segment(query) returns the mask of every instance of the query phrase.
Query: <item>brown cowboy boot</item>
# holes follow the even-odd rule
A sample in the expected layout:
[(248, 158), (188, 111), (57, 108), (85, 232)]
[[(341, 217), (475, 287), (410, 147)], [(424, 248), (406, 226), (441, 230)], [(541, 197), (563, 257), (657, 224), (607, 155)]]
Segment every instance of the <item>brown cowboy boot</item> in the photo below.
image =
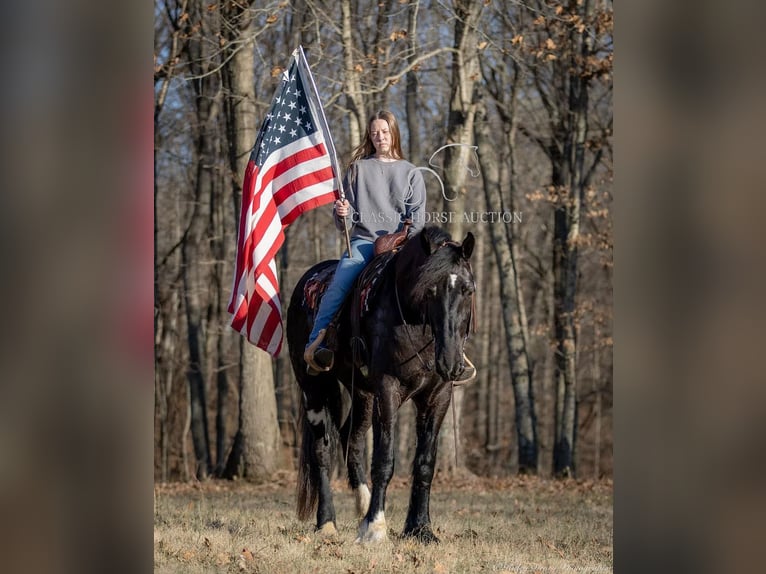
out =
[(332, 368), (334, 361), (334, 352), (321, 344), (326, 334), (326, 329), (322, 329), (315, 340), (311, 344), (306, 347), (304, 354), (304, 360), (307, 364), (307, 374), (314, 375), (328, 371)]
[(475, 367), (468, 357), (464, 353), (463, 357), (466, 364), (465, 370), (463, 372), (457, 380), (452, 381), (454, 386), (462, 386), (474, 381), (477, 376), (477, 372)]

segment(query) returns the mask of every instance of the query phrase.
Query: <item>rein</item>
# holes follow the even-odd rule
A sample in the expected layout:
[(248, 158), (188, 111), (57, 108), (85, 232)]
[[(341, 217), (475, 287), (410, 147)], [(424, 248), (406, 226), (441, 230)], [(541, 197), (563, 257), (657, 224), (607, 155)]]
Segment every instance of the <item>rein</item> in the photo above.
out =
[[(403, 324), (406, 328), (407, 335), (413, 348), (415, 348), (410, 331), (410, 327), (405, 318), (402, 309), (398, 292), (398, 286), (395, 277), (394, 282), (394, 292), (398, 310)], [(422, 358), (418, 350), (416, 349), (415, 354), (420, 361), (422, 366), (428, 371), (432, 370), (432, 366), (429, 366)], [(431, 340), (420, 350), (423, 350), (427, 347), (434, 341), (434, 337), (432, 335)], [(409, 361), (409, 359), (401, 364), (403, 364)]]

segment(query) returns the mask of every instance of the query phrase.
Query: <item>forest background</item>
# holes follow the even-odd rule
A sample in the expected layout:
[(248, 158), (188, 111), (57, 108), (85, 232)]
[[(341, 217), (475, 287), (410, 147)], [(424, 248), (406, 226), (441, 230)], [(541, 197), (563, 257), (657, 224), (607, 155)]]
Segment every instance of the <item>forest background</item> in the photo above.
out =
[[(299, 394), (285, 349), (275, 361), (230, 329), (226, 309), (231, 287), (242, 175), (259, 127), (293, 49), (303, 44), (319, 91), (342, 165), (362, 137), (370, 113), (389, 108), (399, 118), (405, 155), (415, 165), (433, 168), (444, 184), (427, 174), (428, 208), (437, 223), (461, 240), (469, 230), (478, 238), (473, 262), (478, 286), (478, 328), (467, 349), (479, 372), (477, 381), (454, 395), (457, 429), (448, 415), (441, 434), (437, 472), (446, 477), (471, 473), (494, 478), (526, 472), (546, 476), (602, 477), (612, 475), (612, 350), (613, 197), (612, 108), (613, 3), (593, 0), (508, 2), (487, 0), (230, 2), (155, 1), (154, 139), (155, 359), (155, 480), (160, 482), (218, 477), (266, 481), (279, 469), (294, 469), (298, 445)], [(330, 207), (308, 212), (286, 230), (286, 241), (277, 256), (282, 301), (286, 303), (298, 278), (315, 262), (340, 256), (343, 241), (332, 224)], [(412, 410), (406, 405), (398, 421), (397, 472), (407, 474), (413, 445)]]

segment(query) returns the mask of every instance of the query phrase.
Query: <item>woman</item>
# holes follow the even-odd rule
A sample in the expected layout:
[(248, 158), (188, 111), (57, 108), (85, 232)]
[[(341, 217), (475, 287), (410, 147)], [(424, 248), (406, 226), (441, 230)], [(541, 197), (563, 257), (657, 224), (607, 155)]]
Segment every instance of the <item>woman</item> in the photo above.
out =
[(332, 367), (333, 352), (322, 345), (326, 328), (340, 307), (358, 275), (373, 257), (373, 243), (378, 237), (399, 231), (405, 218), (413, 221), (407, 235), (412, 236), (424, 227), (426, 191), (420, 171), (411, 163), (403, 159), (399, 127), (394, 115), (387, 111), (379, 111), (369, 119), (363, 143), (354, 152), (343, 184), (347, 199), (336, 201), (334, 205), (335, 222), (338, 229), (343, 230), (344, 220), (350, 227), (350, 253), (341, 258), (333, 278), (321, 301), (304, 355), (305, 362), (316, 371), (326, 371)]

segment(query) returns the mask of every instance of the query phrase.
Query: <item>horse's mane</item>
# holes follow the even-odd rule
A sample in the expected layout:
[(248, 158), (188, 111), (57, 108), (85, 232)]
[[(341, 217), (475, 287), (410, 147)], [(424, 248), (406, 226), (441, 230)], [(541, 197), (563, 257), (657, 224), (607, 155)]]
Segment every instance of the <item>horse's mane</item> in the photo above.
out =
[[(434, 226), (428, 226), (411, 238), (408, 244), (413, 250), (417, 249), (424, 261), (410, 261), (416, 265), (407, 265), (414, 274), (412, 278), (414, 284), (410, 292), (413, 301), (417, 303), (422, 302), (430, 289), (440, 283), (448, 273), (454, 272), (454, 265), (462, 258), (462, 253), (458, 245), (453, 243), (451, 235), (442, 229)], [(428, 244), (430, 248), (430, 257), (423, 250), (423, 244)]]

